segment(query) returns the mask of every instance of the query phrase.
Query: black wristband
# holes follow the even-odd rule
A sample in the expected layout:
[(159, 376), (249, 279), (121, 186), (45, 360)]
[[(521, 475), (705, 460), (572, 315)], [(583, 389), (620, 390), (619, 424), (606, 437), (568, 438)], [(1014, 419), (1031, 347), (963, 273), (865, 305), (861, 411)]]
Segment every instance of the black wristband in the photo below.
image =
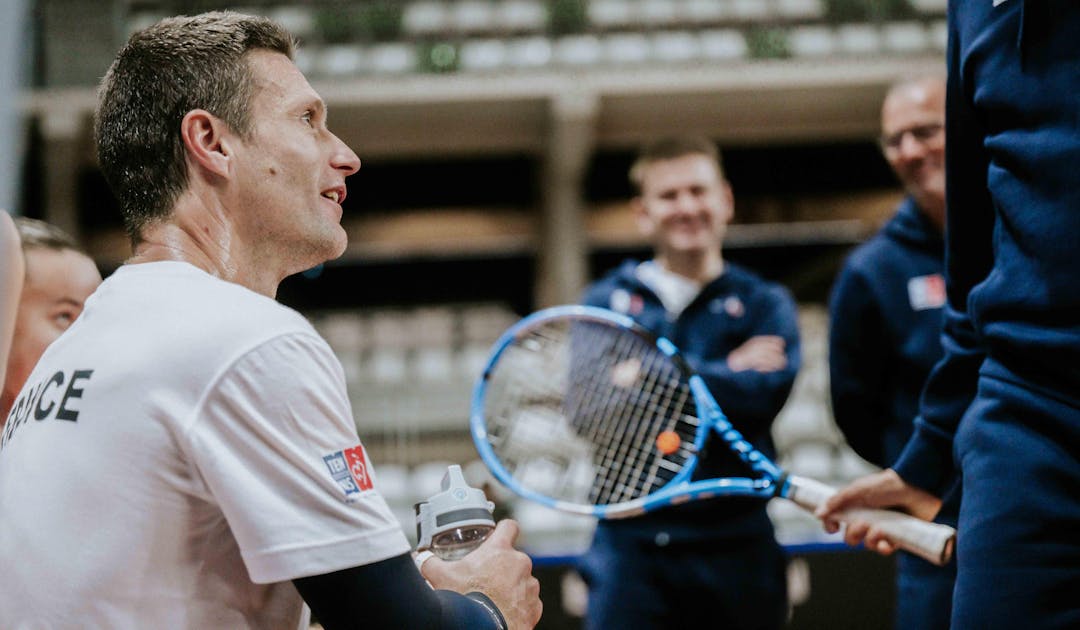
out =
[(490, 598), (481, 592), (475, 591), (466, 594), (467, 597), (475, 601), (483, 606), (491, 616), (498, 630), (508, 630), (508, 626), (506, 621), (501, 612)]

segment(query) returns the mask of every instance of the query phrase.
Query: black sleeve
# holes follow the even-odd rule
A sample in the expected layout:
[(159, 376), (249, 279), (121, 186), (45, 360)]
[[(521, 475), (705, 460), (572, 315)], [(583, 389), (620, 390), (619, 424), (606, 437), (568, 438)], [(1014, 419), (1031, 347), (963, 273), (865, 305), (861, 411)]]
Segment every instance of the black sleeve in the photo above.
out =
[(408, 553), (379, 562), (321, 575), (294, 579), (293, 583), (311, 609), (316, 620), (327, 630), (360, 629), (369, 630), (411, 628), (442, 630), (458, 629), (505, 630), (507, 624), (490, 599), (479, 593), (464, 595), (444, 590), (434, 590), (425, 582)]

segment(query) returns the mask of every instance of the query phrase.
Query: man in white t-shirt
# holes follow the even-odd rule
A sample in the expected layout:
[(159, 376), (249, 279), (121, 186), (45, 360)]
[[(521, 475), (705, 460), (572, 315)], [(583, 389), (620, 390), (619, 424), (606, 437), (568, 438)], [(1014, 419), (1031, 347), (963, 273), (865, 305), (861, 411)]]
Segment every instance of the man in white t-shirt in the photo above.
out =
[(100, 165), (121, 206), (135, 254), (92, 295), (76, 323), (49, 347), (12, 405), (0, 442), (0, 628), (297, 628), (307, 625), (306, 601), (325, 628), (522, 628), (536, 625), (541, 608), (529, 558), (512, 547), (518, 528), (505, 520), (478, 551), (453, 564), (431, 559), (417, 572), (405, 536), (377, 490), (377, 476), (354, 428), (341, 367), (328, 347), (302, 316), (272, 300), (282, 279), (342, 253), (347, 239), (340, 225), (346, 178), (361, 166), (358, 157), (326, 128), (326, 106), (291, 61), (292, 39), (269, 20), (227, 12), (165, 20), (133, 35), (102, 81), (96, 124)]

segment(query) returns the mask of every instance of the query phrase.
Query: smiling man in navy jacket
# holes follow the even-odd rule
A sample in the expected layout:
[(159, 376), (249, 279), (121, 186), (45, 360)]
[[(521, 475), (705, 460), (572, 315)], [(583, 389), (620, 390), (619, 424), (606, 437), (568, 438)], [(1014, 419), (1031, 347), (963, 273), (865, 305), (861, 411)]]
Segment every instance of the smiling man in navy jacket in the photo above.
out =
[[(645, 147), (629, 173), (640, 194), (631, 201), (640, 229), (653, 242), (654, 258), (646, 262), (628, 261), (587, 289), (583, 303), (625, 313), (647, 328), (670, 339), (703, 378), (733, 424), (758, 448), (772, 456), (770, 426), (789, 395), (800, 361), (795, 303), (787, 290), (723, 259), (720, 245), (733, 212), (733, 198), (714, 143), (705, 138), (669, 138)], [(679, 627), (780, 628), (787, 615), (784, 553), (776, 541), (762, 500), (723, 499), (695, 502), (654, 512), (636, 518), (599, 523), (592, 547), (580, 564), (590, 589), (586, 628), (618, 628), (659, 629)], [(746, 476), (748, 470), (723, 444), (710, 450), (708, 446), (694, 477)]]
[[(882, 468), (893, 464), (912, 432), (922, 387), (932, 367), (941, 357), (942, 308), (945, 304), (944, 265), (945, 183), (945, 79), (938, 76), (901, 81), (890, 88), (882, 105), (882, 153), (908, 193), (894, 216), (877, 235), (851, 253), (835, 284), (830, 306), (830, 384), (835, 420), (851, 446), (864, 459)], [(935, 566), (911, 554), (901, 553), (898, 560), (896, 628), (948, 629), (956, 561), (943, 568)], [(936, 520), (955, 526), (959, 503), (956, 491)]]
[[(899, 506), (919, 516), (931, 517), (957, 465), (963, 478), (957, 545), (958, 572), (952, 618), (953, 628), (1080, 628), (1080, 606), (1075, 602), (1080, 575), (1080, 280), (1080, 4), (1065, 0), (950, 1), (947, 112), (947, 301), (943, 343), (946, 356), (934, 369), (923, 396), (914, 434), (893, 468), (860, 480), (831, 499), (820, 515), (832, 520), (837, 511), (854, 506)], [(889, 553), (892, 547), (864, 523), (848, 527), (846, 538)]]

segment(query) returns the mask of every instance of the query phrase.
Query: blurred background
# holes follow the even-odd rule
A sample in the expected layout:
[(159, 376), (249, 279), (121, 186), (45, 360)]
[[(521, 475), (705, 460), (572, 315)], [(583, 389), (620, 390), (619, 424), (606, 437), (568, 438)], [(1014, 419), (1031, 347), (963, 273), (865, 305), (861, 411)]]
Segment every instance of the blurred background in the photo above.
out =
[[(276, 18), (301, 40), (297, 63), (330, 106), (330, 127), (362, 157), (363, 169), (350, 179), (343, 220), (351, 241), (343, 257), (284, 282), (278, 299), (308, 315), (337, 352), (346, 370), (358, 428), (376, 463), (379, 486), (413, 536), (412, 504), (436, 492), (447, 463), (461, 463), (475, 485), (488, 482), (467, 433), (471, 387), (495, 338), (521, 315), (540, 307), (575, 301), (584, 285), (628, 256), (650, 256), (631, 219), (626, 173), (638, 144), (663, 133), (701, 133), (719, 143), (736, 199), (736, 218), (725, 243), (725, 256), (791, 288), (799, 302), (804, 362), (794, 392), (773, 429), (783, 465), (837, 485), (871, 469), (845, 446), (828, 409), (827, 293), (846, 253), (889, 218), (902, 194), (877, 146), (880, 105), (888, 85), (899, 77), (944, 70), (945, 0), (249, 0), (242, 4), (205, 0), (6, 0), (0, 12), (0, 167), (4, 167), (0, 207), (50, 221), (79, 236), (107, 275), (129, 254), (116, 205), (95, 164), (91, 122), (96, 84), (130, 33), (165, 16), (226, 8)], [(792, 549), (793, 627), (886, 627), (891, 613), (891, 561), (843, 549), (807, 517), (772, 502), (780, 538)], [(535, 556), (545, 589), (545, 627), (574, 627), (582, 596), (568, 567), (588, 543), (592, 522), (520, 503), (489, 482), (489, 495), (522, 522), (522, 544)], [(845, 591), (856, 585), (865, 596), (851, 599)]]

